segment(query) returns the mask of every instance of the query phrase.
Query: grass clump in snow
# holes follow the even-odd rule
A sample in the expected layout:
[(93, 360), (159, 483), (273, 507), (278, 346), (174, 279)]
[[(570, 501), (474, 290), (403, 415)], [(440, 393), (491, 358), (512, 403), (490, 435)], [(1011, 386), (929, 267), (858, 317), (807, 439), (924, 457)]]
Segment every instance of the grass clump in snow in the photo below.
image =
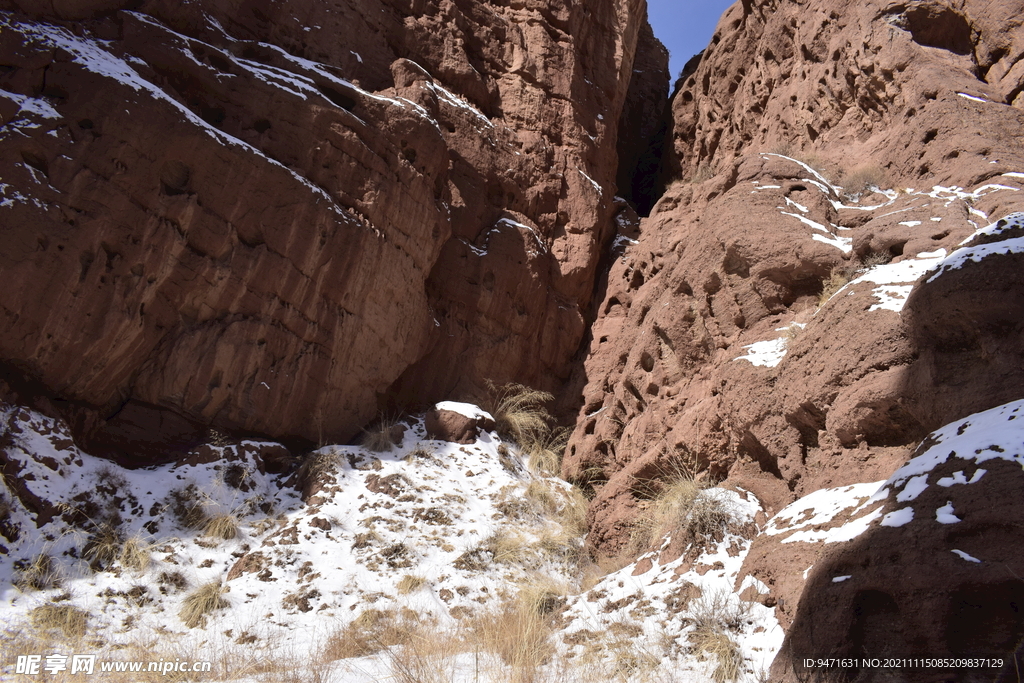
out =
[(533, 389), (519, 383), (509, 383), (499, 387), (488, 380), (487, 385), (490, 394), (489, 411), (495, 420), (497, 431), (502, 438), (513, 441), (526, 451), (534, 444), (545, 441), (551, 433), (552, 417), (544, 406), (553, 399), (553, 395), (547, 392)]
[(410, 574), (405, 574), (396, 586), (399, 594), (405, 595), (416, 591), (423, 587), (427, 582), (425, 578), (423, 577)]
[(19, 570), (19, 574), (14, 583), (23, 592), (56, 588), (60, 586), (62, 579), (61, 571), (51, 556), (46, 553), (38, 553), (28, 562), (23, 562)]
[(717, 659), (717, 665), (711, 679), (716, 683), (724, 683), (737, 680), (742, 670), (743, 657), (738, 645), (728, 634), (719, 629), (695, 629), (689, 637), (695, 651)]
[(398, 424), (398, 418), (382, 414), (373, 425), (365, 429), (361, 442), (361, 445), (373, 452), (390, 452), (396, 444), (396, 439), (395, 428)]
[(29, 615), (32, 626), (41, 631), (55, 631), (68, 640), (76, 640), (84, 636), (87, 630), (88, 614), (84, 611), (71, 605), (49, 602), (32, 609)]
[(239, 526), (239, 520), (236, 514), (228, 512), (223, 513), (208, 517), (203, 527), (203, 533), (205, 537), (227, 540), (233, 539), (237, 537)]
[(198, 588), (188, 595), (185, 599), (178, 615), (182, 622), (189, 628), (205, 625), (208, 615), (216, 610), (229, 607), (230, 603), (221, 596), (228, 591), (228, 587), (224, 586), (218, 581), (213, 581)]

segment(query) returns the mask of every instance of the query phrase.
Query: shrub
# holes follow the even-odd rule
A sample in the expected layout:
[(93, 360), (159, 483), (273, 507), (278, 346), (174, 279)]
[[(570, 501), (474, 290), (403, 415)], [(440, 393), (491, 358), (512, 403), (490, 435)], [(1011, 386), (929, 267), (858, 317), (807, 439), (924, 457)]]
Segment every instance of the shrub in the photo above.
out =
[(553, 420), (544, 406), (553, 399), (553, 395), (547, 392), (536, 390), (517, 383), (509, 383), (499, 387), (488, 381), (487, 386), (491, 394), (490, 411), (495, 420), (497, 431), (504, 438), (513, 441), (523, 448), (528, 450), (533, 444), (546, 441), (551, 433), (550, 424)]
[(873, 188), (878, 189), (887, 183), (884, 171), (876, 165), (865, 165), (844, 173), (839, 182), (848, 198), (856, 198)]
[(78, 639), (85, 635), (87, 628), (88, 614), (82, 610), (71, 605), (49, 602), (33, 609), (30, 613), (30, 621), (35, 628), (45, 631), (56, 631), (68, 639)]
[(201, 586), (187, 596), (179, 613), (179, 618), (189, 628), (194, 628), (198, 626), (205, 626), (207, 615), (218, 609), (230, 607), (230, 603), (221, 596), (228, 591), (228, 587), (224, 586), (218, 581), (214, 581)]

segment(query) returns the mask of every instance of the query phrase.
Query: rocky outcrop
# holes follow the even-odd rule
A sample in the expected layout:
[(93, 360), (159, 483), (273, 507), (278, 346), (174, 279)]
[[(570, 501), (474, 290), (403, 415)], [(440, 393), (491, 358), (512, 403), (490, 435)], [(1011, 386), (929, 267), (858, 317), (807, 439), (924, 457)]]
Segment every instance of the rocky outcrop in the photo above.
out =
[[(696, 460), (704, 476), (749, 488), (775, 512), (797, 497), (823, 487), (884, 479), (903, 462), (926, 432), (964, 415), (1020, 397), (1017, 370), (1003, 367), (1020, 340), (1013, 312), (1002, 308), (1007, 292), (1017, 287), (1018, 255), (985, 261), (986, 275), (961, 271), (945, 284), (913, 285), (976, 230), (1024, 205), (1024, 150), (1010, 130), (1022, 130), (1024, 114), (1016, 105), (1014, 61), (1020, 49), (1003, 21), (1009, 9), (997, 3), (967, 3), (962, 7), (860, 5), (844, 8), (771, 3), (738, 3), (727, 11), (697, 68), (680, 82), (674, 101), (669, 166), (677, 169), (674, 181), (611, 269), (581, 376), (583, 401), (563, 472), (594, 490), (592, 543), (614, 554), (626, 540), (643, 481), (666, 476), (682, 460)], [(955, 31), (962, 20), (972, 26), (966, 53)]]
[[(911, 461), (894, 473), (872, 498), (862, 499), (844, 524), (823, 524), (782, 539), (797, 545), (818, 542), (820, 553), (804, 575), (806, 582), (783, 648), (772, 666), (773, 681), (828, 680), (841, 672), (849, 680), (880, 680), (894, 674), (905, 680), (1011, 680), (1017, 674), (1011, 653), (1019, 653), (1024, 626), (1019, 610), (1024, 591), (1020, 578), (1023, 567), (1016, 549), (1021, 541), (1018, 495), (1023, 485), (1020, 420), (1024, 406), (1018, 401), (956, 421), (929, 436)], [(864, 665), (866, 659), (926, 654), (937, 657), (994, 658), (995, 662), (954, 665)], [(805, 666), (806, 657), (843, 658), (848, 662), (829, 671)], [(781, 545), (763, 541), (764, 550)]]
[(667, 82), (662, 48), (646, 34), (643, 2), (503, 6), (459, 2), (286, 3), (64, 1), (43, 3), (0, 1), (0, 156), (5, 239), (0, 258), (5, 285), (0, 353), (9, 375), (33, 381), (39, 392), (72, 404), (78, 437), (94, 451), (160, 460), (187, 449), (209, 428), (315, 441), (348, 439), (383, 406), (471, 393), (486, 378), (552, 387), (565, 375), (584, 333), (599, 257), (611, 236), (617, 136), (639, 42), (644, 63), (662, 71), (633, 89), (649, 99)]

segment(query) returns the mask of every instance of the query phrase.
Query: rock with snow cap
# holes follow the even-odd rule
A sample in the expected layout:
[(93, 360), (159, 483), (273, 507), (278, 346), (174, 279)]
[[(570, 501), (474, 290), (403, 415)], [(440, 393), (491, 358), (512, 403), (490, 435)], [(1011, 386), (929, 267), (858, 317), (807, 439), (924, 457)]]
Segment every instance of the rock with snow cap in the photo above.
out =
[(425, 414), (425, 427), (428, 438), (457, 443), (467, 444), (475, 442), (479, 437), (481, 432), (493, 431), (495, 427), (494, 419), (487, 413), (469, 404), (451, 402), (443, 402), (436, 405)]

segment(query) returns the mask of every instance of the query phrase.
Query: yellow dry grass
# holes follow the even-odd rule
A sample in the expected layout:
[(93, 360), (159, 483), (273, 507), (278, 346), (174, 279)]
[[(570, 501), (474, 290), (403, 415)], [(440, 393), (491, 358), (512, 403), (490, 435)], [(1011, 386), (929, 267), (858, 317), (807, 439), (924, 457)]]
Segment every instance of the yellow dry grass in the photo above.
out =
[(224, 586), (218, 580), (203, 585), (196, 589), (185, 598), (178, 615), (182, 622), (189, 628), (205, 625), (208, 615), (219, 609), (229, 607), (230, 603), (222, 596), (228, 591), (228, 587)]

